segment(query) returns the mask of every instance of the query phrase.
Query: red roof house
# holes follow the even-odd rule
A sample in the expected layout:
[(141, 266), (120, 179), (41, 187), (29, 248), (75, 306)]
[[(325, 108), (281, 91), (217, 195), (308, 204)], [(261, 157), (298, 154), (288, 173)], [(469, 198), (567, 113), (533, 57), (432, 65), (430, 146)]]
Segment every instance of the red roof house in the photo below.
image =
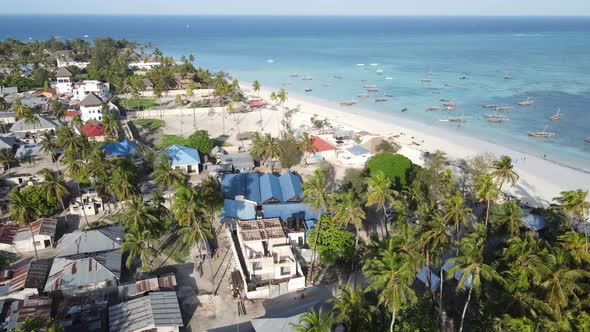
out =
[(92, 137), (100, 137), (104, 136), (104, 132), (101, 124), (87, 124), (83, 126), (82, 125), (81, 130), (86, 136), (87, 137), (91, 138)]
[(248, 103), (250, 107), (260, 107), (264, 105), (265, 104), (264, 100), (251, 100), (253, 101), (249, 101)]
[(336, 147), (321, 138), (315, 135), (312, 139), (312, 144), (317, 152), (322, 152), (327, 151), (336, 150)]

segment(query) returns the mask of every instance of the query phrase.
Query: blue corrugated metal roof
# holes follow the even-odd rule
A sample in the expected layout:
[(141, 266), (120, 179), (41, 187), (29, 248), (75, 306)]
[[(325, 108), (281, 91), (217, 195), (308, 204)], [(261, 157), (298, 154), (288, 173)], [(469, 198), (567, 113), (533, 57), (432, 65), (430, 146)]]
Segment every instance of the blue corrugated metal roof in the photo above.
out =
[[(431, 267), (430, 272), (430, 282), (431, 286), (430, 287), (432, 291), (436, 291), (439, 290), (440, 284), (440, 280), (439, 276), (435, 273), (433, 269)], [(422, 270), (416, 275), (416, 278), (426, 285), (428, 281), (427, 278), (427, 268), (425, 265)]]
[(300, 200), (302, 190), (300, 182), (298, 178), (292, 173), (287, 173), (280, 176), (279, 181), (282, 194), (282, 199), (284, 202), (292, 200)]
[(546, 227), (546, 223), (543, 217), (539, 215), (535, 214), (528, 214), (523, 220), (523, 222), (527, 228), (534, 231), (538, 231)]
[(252, 220), (256, 218), (256, 204), (251, 202), (244, 201), (240, 201), (225, 199), (224, 201), (224, 205), (221, 211), (221, 220), (228, 218), (234, 218), (244, 220)]
[(229, 199), (233, 199), (237, 196), (243, 196), (245, 199), (256, 202), (261, 202), (259, 175), (256, 173), (241, 173), (239, 174), (225, 174), (222, 178), (221, 183), (224, 196)]
[(267, 202), (273, 200), (278, 201), (282, 201), (281, 185), (278, 177), (269, 173), (260, 176), (259, 182), (260, 180), (260, 192), (261, 202)]
[(300, 216), (305, 219), (303, 220), (318, 219), (320, 215), (320, 211), (312, 211), (311, 204), (305, 203), (277, 203), (273, 204), (262, 204), (263, 214), (265, 218), (281, 218), (282, 220), (286, 220), (293, 217)]
[(107, 157), (119, 157), (130, 156), (134, 154), (137, 148), (137, 145), (127, 139), (125, 139), (120, 142), (106, 144), (101, 148), (105, 153)]
[(356, 156), (362, 156), (360, 155), (370, 154), (370, 152), (364, 148), (358, 145), (355, 145), (351, 147), (346, 149), (348, 152)]
[(201, 161), (198, 150), (188, 147), (175, 144), (166, 149), (166, 154), (170, 157), (172, 161), (171, 166), (173, 167), (177, 166), (192, 165), (200, 164)]
[[(443, 265), (442, 269), (446, 272), (452, 267), (456, 264), (452, 261), (448, 261)], [(458, 282), (460, 280), (464, 272), (464, 271), (460, 269), (455, 272), (454, 277)], [(465, 287), (470, 287), (471, 285), (472, 279), (473, 277), (474, 276), (470, 275), (466, 278), (465, 283)]]

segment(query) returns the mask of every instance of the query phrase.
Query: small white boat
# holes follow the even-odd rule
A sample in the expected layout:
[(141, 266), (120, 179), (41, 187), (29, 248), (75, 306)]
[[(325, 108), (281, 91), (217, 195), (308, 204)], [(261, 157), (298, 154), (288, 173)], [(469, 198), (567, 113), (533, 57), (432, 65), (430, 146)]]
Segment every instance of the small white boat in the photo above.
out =
[(379, 66), (379, 64), (377, 63), (371, 63), (370, 66), (376, 67), (374, 66)]
[(366, 65), (362, 63), (361, 63), (360, 63), (355, 66), (362, 67)]
[(266, 63), (271, 64), (275, 62), (273, 59), (268, 59), (267, 58)]
[(442, 104), (444, 105), (442, 106), (449, 107), (457, 107), (457, 104), (452, 102), (446, 102)]
[(309, 80), (313, 80), (313, 78), (308, 76), (304, 76), (302, 80), (309, 81)]
[(373, 92), (379, 91), (379, 89), (375, 87), (369, 87), (371, 88), (366, 88), (366, 91)]
[(295, 77), (293, 78), (299, 77), (299, 74), (298, 73), (294, 73), (289, 76), (291, 77)]
[(376, 101), (374, 102), (385, 102), (389, 100), (386, 98), (378, 98), (374, 100)]
[(425, 79), (424, 79), (419, 80), (423, 83), (431, 83), (432, 81), (432, 79), (427, 78)]
[(534, 104), (534, 101), (530, 100), (530, 98), (526, 98), (528, 99), (525, 101), (524, 101), (517, 103), (519, 106), (530, 106)]
[(444, 122), (450, 122), (459, 123), (463, 123), (468, 121), (468, 117), (460, 116), (462, 117), (451, 117), (443, 118), (439, 119), (439, 121)]
[(384, 97), (394, 97), (394, 95), (390, 93), (386, 93), (385, 92)]
[(88, 38), (90, 36), (86, 34), (85, 33), (84, 38)]
[(444, 111), (451, 112), (456, 110), (456, 107), (452, 106), (445, 106), (444, 109)]
[(332, 83), (322, 83), (322, 86), (327, 87), (333, 86), (332, 85)]
[(376, 88), (378, 86), (374, 85), (363, 85), (363, 88), (368, 89), (372, 88)]
[(356, 104), (356, 102), (354, 101), (344, 101), (346, 102), (341, 102), (340, 105), (343, 106), (352, 106)]
[(498, 107), (498, 105), (494, 104), (485, 104), (480, 106), (483, 108), (494, 108), (494, 109)]
[(510, 112), (512, 109), (512, 107), (496, 107), (495, 110), (497, 112), (505, 113), (506, 112)]
[(585, 142), (588, 143), (590, 143), (590, 137), (586, 137), (588, 138), (585, 138)]
[(387, 76), (386, 75), (385, 80), (393, 80), (393, 77), (389, 76)]
[(378, 75), (382, 75), (384, 72), (384, 71), (380, 69), (376, 71), (377, 76)]
[(553, 115), (549, 117), (550, 120), (555, 121), (559, 120), (561, 119), (560, 110), (559, 108), (556, 113), (556, 114)]
[(336, 79), (341, 79), (344, 77), (337, 75), (332, 76)]
[(437, 107), (430, 107), (424, 110), (427, 112), (434, 112), (439, 110), (439, 108)]
[(529, 132), (528, 135), (529, 137), (544, 138), (550, 138), (555, 136), (557, 134), (550, 132), (548, 132), (546, 131), (549, 126), (547, 125), (542, 131), (534, 132)]
[(358, 94), (357, 97), (362, 98), (367, 98), (371, 95), (367, 94)]

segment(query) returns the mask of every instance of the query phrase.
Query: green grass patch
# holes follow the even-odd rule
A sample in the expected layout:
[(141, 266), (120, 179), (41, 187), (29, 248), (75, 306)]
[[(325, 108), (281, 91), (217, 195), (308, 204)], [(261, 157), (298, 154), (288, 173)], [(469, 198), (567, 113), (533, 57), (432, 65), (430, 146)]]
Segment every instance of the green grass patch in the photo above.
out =
[(174, 144), (183, 145), (187, 145), (187, 139), (183, 137), (176, 135), (164, 135), (162, 136), (161, 136), (159, 144), (157, 146), (158, 149), (162, 150), (167, 148)]
[(128, 110), (132, 110), (131, 109), (135, 110), (139, 109), (140, 110), (144, 110), (152, 107), (159, 106), (159, 104), (156, 99), (152, 98), (128, 99), (122, 98), (118, 100), (119, 107), (120, 106)]
[(165, 126), (165, 122), (161, 120), (157, 119), (137, 119), (139, 120), (134, 120), (134, 123), (139, 126), (149, 130), (152, 131), (156, 131), (162, 127)]

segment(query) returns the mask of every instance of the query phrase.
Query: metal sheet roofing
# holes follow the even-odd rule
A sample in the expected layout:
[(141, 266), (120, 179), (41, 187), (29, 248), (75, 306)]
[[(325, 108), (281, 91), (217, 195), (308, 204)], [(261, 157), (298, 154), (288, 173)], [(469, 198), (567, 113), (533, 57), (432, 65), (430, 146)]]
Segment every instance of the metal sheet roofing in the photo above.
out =
[(312, 144), (317, 152), (321, 152), (333, 150), (336, 150), (335, 146), (334, 146), (321, 138), (321, 137), (316, 136), (312, 138)]
[(137, 149), (137, 145), (127, 139), (125, 139), (120, 142), (112, 143), (105, 144), (102, 149), (105, 153), (107, 157), (124, 157), (133, 155)]
[(245, 199), (256, 202), (260, 202), (261, 199), (260, 194), (260, 188), (259, 175), (256, 173), (242, 173), (238, 174), (224, 174), (221, 180), (222, 191), (223, 191), (225, 197), (229, 199), (233, 199), (237, 196), (243, 196)]
[(10, 129), (11, 132), (24, 132), (37, 130), (48, 130), (55, 129), (61, 125), (55, 121), (47, 117), (40, 115), (34, 115), (38, 119), (38, 123), (31, 123), (27, 122), (24, 118), (19, 120), (14, 123)]
[[(439, 290), (440, 284), (440, 278), (432, 268), (431, 267), (430, 274), (430, 287), (432, 291), (435, 291)], [(428, 283), (427, 276), (427, 269), (425, 265), (422, 270), (418, 273), (417, 272), (416, 278), (426, 285)]]
[(111, 226), (109, 227), (81, 232), (77, 232), (65, 234), (59, 241), (57, 245), (58, 257), (64, 257), (92, 253), (102, 252), (112, 250), (119, 249), (123, 241), (124, 229), (122, 226)]
[(226, 199), (224, 201), (224, 205), (221, 211), (221, 220), (228, 218), (232, 218), (244, 220), (250, 220), (256, 218), (256, 204), (248, 201), (232, 200)]
[(301, 183), (299, 179), (295, 174), (291, 173), (285, 173), (279, 177), (279, 179), (282, 195), (282, 201), (286, 202), (289, 201), (301, 201), (302, 190)]
[(371, 153), (366, 149), (359, 145), (355, 145), (353, 146), (346, 149), (346, 150), (353, 155), (358, 156), (366, 155)]
[(538, 231), (546, 227), (546, 223), (544, 219), (541, 215), (535, 214), (529, 214), (522, 220), (525, 226), (531, 230), (536, 231)]
[(112, 332), (129, 332), (146, 330), (155, 328), (174, 327), (183, 327), (183, 322), (177, 297), (175, 292), (155, 292), (143, 297), (125, 302), (109, 307), (109, 330)]
[(0, 136), (0, 149), (12, 149), (12, 148), (16, 143), (16, 138), (11, 136)]
[(237, 196), (242, 196), (248, 200), (260, 203), (297, 201), (301, 201), (302, 190), (300, 181), (298, 177), (291, 173), (286, 173), (279, 177), (275, 175), (268, 173), (261, 176), (257, 173), (241, 173), (239, 174), (225, 174), (222, 178), (221, 183), (224, 196), (229, 199), (233, 199)]
[(240, 153), (235, 153), (223, 155), (221, 157), (221, 163), (227, 163), (232, 164), (234, 168), (239, 170), (248, 169), (252, 169), (254, 166), (254, 162), (252, 156), (247, 152), (242, 152)]
[(279, 218), (285, 221), (291, 218), (302, 218), (305, 220), (318, 219), (321, 213), (320, 211), (313, 211), (311, 204), (305, 203), (278, 203), (274, 204), (263, 204), (262, 206), (263, 214), (265, 218)]
[(141, 280), (134, 283), (119, 286), (118, 289), (119, 296), (123, 298), (128, 298), (132, 297), (149, 292), (157, 291), (163, 289), (173, 289), (177, 285), (175, 275), (171, 274), (165, 276)]
[(119, 249), (112, 251), (78, 259), (72, 259), (61, 257), (56, 258), (53, 262), (44, 290), (47, 292), (51, 291), (69, 289), (77, 289), (81, 287), (85, 287), (104, 282), (117, 282), (120, 277), (121, 267), (121, 253)]
[(261, 202), (278, 201), (282, 201), (281, 185), (278, 178), (274, 174), (267, 173), (260, 176), (260, 182)]
[(32, 288), (41, 289), (44, 287), (51, 265), (51, 260), (45, 260), (33, 261), (33, 258), (29, 258), (18, 261), (11, 265), (9, 269), (4, 270), (0, 272), (1, 276), (0, 283), (4, 283), (8, 285), (7, 292), (8, 294), (14, 292), (27, 288)]
[(172, 167), (188, 165), (192, 165), (201, 164), (201, 160), (199, 155), (199, 151), (193, 148), (188, 147), (175, 144), (166, 149), (166, 154), (171, 160), (171, 165)]

